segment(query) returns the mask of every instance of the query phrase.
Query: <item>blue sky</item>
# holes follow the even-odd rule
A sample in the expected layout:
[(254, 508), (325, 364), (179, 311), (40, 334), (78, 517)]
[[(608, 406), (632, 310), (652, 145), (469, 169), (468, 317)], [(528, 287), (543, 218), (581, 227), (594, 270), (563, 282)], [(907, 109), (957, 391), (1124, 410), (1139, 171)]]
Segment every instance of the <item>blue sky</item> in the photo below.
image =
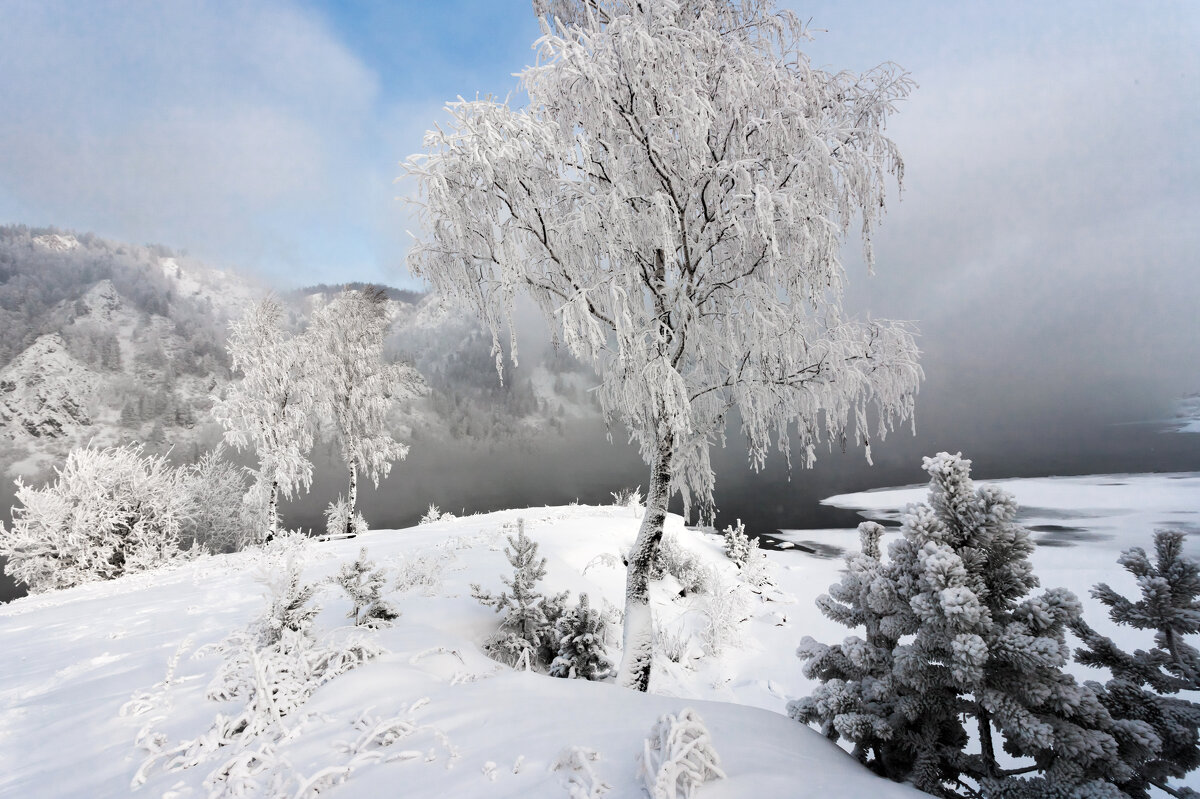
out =
[[(818, 31), (807, 52), (821, 68), (862, 70), (888, 59), (908, 68), (920, 85), (889, 128), (908, 164), (903, 201), (893, 202), (877, 241), (878, 278), (864, 281), (848, 246), (852, 302), (879, 316), (916, 319), (923, 329), (926, 361), (961, 375), (1005, 369), (1030, 385), (1074, 385), (1098, 392), (1197, 389), (1200, 225), (1200, 3), (1181, 2), (792, 2), (787, 3)], [(253, 270), (283, 286), (362, 279), (413, 286), (402, 267), (411, 221), (398, 197), (411, 189), (393, 182), (447, 99), (510, 91), (538, 32), (528, 1), (274, 2), (0, 0), (0, 221), (88, 230), (125, 241), (165, 243), (216, 263)]]

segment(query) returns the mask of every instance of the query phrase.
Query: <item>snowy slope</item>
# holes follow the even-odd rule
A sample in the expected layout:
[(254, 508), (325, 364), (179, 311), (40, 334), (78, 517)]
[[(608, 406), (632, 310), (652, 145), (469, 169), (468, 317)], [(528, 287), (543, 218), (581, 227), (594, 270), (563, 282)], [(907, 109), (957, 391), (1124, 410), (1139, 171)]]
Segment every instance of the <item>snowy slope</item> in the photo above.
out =
[(88, 408), (99, 382), (99, 376), (71, 355), (63, 338), (56, 333), (42, 336), (0, 371), (0, 437), (13, 441), (74, 436), (91, 425), (92, 421)]
[[(594, 560), (631, 544), (639, 521), (632, 509), (571, 506), (496, 513), (310, 546), (306, 556), (306, 580), (327, 577), (363, 545), (394, 574), (424, 557), (427, 572), (441, 575), (429, 590), (392, 591), (389, 597), (403, 612), (395, 627), (367, 634), (390, 652), (320, 688), (306, 707), (307, 717), (276, 750), (292, 790), (324, 768), (345, 766), (351, 758), (336, 745), (357, 737), (352, 723), (366, 712), (372, 717), (409, 716), (418, 728), (393, 747), (418, 753), (419, 758), (363, 764), (321, 797), (382, 796), (400, 791), (406, 797), (567, 797), (566, 775), (550, 768), (563, 751), (575, 745), (598, 751), (595, 774), (613, 787), (609, 797), (639, 797), (635, 759), (656, 717), (692, 706), (706, 721), (728, 779), (705, 785), (698, 797), (895, 797), (920, 795), (875, 777), (820, 735), (780, 715), (787, 696), (801, 689), (798, 663), (790, 652), (806, 628), (798, 622), (812, 607), (754, 597), (740, 643), (728, 656), (656, 674), (654, 689), (679, 696), (641, 695), (614, 686), (516, 672), (489, 659), (479, 648), (498, 618), (469, 596), (471, 581), (495, 591), (510, 568), (502, 553), (503, 535), (520, 516), (549, 561), (548, 590), (587, 591), (595, 604), (621, 601), (623, 570)], [(0, 668), (8, 677), (0, 688), (0, 796), (117, 796), (130, 794), (130, 782), (147, 752), (135, 749), (134, 739), (147, 724), (173, 741), (202, 734), (223, 706), (202, 696), (221, 658), (193, 656), (201, 646), (219, 641), (260, 613), (265, 603), (255, 575), (265, 556), (244, 553), (205, 559), (176, 568), (19, 600), (0, 608)], [(202, 783), (212, 764), (179, 772), (152, 769), (147, 783), (131, 795), (206, 796)], [(679, 517), (668, 522), (685, 545), (733, 580), (733, 570), (713, 540), (683, 529)], [(672, 600), (670, 585), (656, 586), (655, 606), (664, 620), (682, 627), (690, 616), (702, 616), (702, 600)], [(317, 628), (338, 636), (348, 604), (338, 588), (323, 588)], [(781, 663), (787, 679), (768, 688), (758, 667)], [(803, 570), (780, 573), (785, 587), (803, 585)], [(181, 654), (172, 682), (163, 684), (169, 660)], [(140, 701), (121, 710), (139, 692)]]

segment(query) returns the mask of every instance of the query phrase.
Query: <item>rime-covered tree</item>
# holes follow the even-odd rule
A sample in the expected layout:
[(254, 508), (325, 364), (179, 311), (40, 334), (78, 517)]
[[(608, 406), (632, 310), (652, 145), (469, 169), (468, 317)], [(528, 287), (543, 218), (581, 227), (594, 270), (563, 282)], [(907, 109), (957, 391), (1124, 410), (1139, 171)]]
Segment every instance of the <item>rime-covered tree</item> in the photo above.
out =
[[(1065, 628), (1080, 617), (1079, 600), (1063, 588), (1030, 595), (1038, 585), (1029, 558), (1034, 546), (1028, 531), (1014, 523), (1017, 507), (1012, 495), (994, 486), (975, 487), (969, 475), (970, 461), (941, 452), (923, 463), (931, 478), (928, 504), (911, 506), (904, 515), (900, 537), (882, 560), (879, 525), (862, 525), (863, 553), (849, 558), (846, 574), (817, 604), (827, 616), (846, 625), (865, 628), (866, 639), (854, 636), (831, 648), (806, 637), (797, 652), (806, 662), (806, 674), (823, 682), (811, 697), (791, 703), (789, 713), (802, 722), (818, 722), (829, 737), (850, 739), (859, 758), (890, 777), (912, 781), (919, 788), (939, 795), (1054, 796), (1094, 797), (1118, 795), (1111, 781), (1120, 774), (1112, 720), (1094, 692), (1063, 671), (1070, 654)], [(1007, 753), (1028, 760), (1015, 768), (1003, 768), (996, 751), (997, 732)], [(978, 751), (964, 752), (968, 737), (964, 722), (969, 720), (977, 734)]]
[(268, 298), (256, 305), (240, 320), (232, 324), (227, 346), (234, 370), (241, 371), (243, 378), (229, 386), (225, 394), (214, 402), (212, 414), (225, 428), (225, 441), (239, 450), (250, 446), (259, 458), (255, 491), (262, 498), (267, 516), (261, 535), (268, 540), (277, 535), (279, 522), (278, 497), (290, 498), (301, 488), (307, 490), (311, 484), (313, 467), (308, 457), (313, 444), (313, 415), (315, 390), (309, 377), (312, 352), (307, 337), (289, 335), (282, 323), (283, 311), (278, 301)]
[(1090, 683), (1114, 719), (1115, 731), (1121, 744), (1120, 754), (1129, 771), (1120, 784), (1126, 795), (1148, 798), (1150, 785), (1176, 797), (1197, 797), (1193, 790), (1169, 784), (1200, 766), (1200, 705), (1178, 694), (1200, 690), (1200, 652), (1184, 638), (1200, 632), (1200, 563), (1182, 554), (1184, 535), (1176, 530), (1156, 532), (1154, 561), (1139, 546), (1125, 551), (1117, 561), (1136, 578), (1142, 597), (1135, 603), (1102, 582), (1093, 589), (1093, 595), (1108, 607), (1111, 618), (1115, 623), (1154, 633), (1154, 647), (1128, 653), (1079, 618), (1071, 626), (1086, 646), (1075, 654), (1080, 663), (1109, 670), (1113, 677), (1105, 684)]
[(726, 420), (735, 413), (757, 467), (773, 445), (810, 467), (821, 438), (864, 445), (910, 415), (921, 374), (912, 332), (900, 323), (849, 320), (843, 312), (841, 245), (857, 218), (869, 264), (873, 227), (883, 212), (886, 176), (902, 177), (902, 161), (882, 127), (913, 83), (890, 63), (861, 75), (816, 70), (794, 44), (805, 35), (798, 18), (765, 0), (704, 0), (656, 3), (599, 1), (555, 4), (556, 22), (543, 15), (537, 65), (520, 74), (529, 102), (519, 109), (487, 99), (449, 104), (450, 123), (426, 134), (424, 154), (409, 159), (405, 170), (420, 181), (420, 210), (425, 232), (410, 252), (409, 265), (439, 292), (470, 307), (491, 331), (497, 369), (502, 365), (501, 337), (510, 330), (510, 358), (518, 359), (510, 318), (517, 294), (529, 296), (570, 351), (600, 375), (597, 397), (605, 413), (627, 425), (652, 473), (645, 514), (628, 566), (622, 685), (646, 690), (653, 646), (647, 577), (671, 495), (681, 491), (686, 504), (710, 505), (714, 480), (708, 449), (724, 440)]
[(380, 479), (387, 476), (394, 461), (405, 458), (409, 447), (394, 440), (388, 425), (388, 414), (395, 401), (417, 395), (422, 383), (415, 370), (404, 364), (387, 363), (384, 356), (384, 341), (390, 327), (386, 292), (376, 287), (344, 290), (313, 313), (307, 335), (312, 338), (316, 363), (311, 365), (320, 376), (315, 383), (320, 418), (329, 420), (333, 439), (349, 472), (349, 480), (345, 534), (355, 533), (353, 521), (357, 513), (358, 477), (364, 473), (377, 487)]

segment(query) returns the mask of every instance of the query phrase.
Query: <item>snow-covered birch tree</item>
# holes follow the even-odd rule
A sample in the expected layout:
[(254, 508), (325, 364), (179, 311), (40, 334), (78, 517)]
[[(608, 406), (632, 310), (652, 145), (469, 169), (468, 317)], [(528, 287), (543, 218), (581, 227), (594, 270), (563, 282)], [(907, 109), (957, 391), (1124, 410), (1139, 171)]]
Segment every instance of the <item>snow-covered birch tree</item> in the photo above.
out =
[(913, 334), (903, 323), (849, 320), (843, 312), (841, 245), (857, 219), (869, 264), (873, 229), (884, 209), (886, 176), (902, 177), (902, 160), (882, 128), (913, 82), (891, 63), (861, 75), (818, 71), (797, 48), (805, 33), (797, 18), (766, 0), (661, 0), (653, 2), (555, 2), (556, 19), (543, 14), (537, 64), (519, 75), (529, 101), (523, 109), (490, 100), (451, 102), (449, 123), (426, 134), (425, 151), (406, 162), (406, 172), (419, 180), (423, 233), (409, 254), (410, 267), (443, 294), (471, 307), (490, 329), (498, 370), (507, 329), (513, 363), (518, 355), (511, 324), (514, 297), (528, 294), (572, 354), (593, 366), (601, 380), (597, 394), (606, 417), (624, 422), (652, 471), (645, 516), (629, 561), (621, 684), (643, 690), (648, 687), (652, 640), (647, 578), (671, 495), (681, 491), (686, 504), (711, 505), (714, 480), (708, 449), (724, 442), (726, 421), (735, 412), (756, 468), (773, 446), (810, 467), (820, 441), (868, 445), (910, 415), (921, 375)]
[(270, 541), (278, 532), (278, 503), (280, 496), (290, 498), (301, 488), (306, 490), (311, 486), (313, 468), (309, 456), (313, 443), (313, 413), (315, 393), (306, 364), (312, 356), (307, 337), (289, 335), (282, 323), (283, 309), (276, 300), (268, 298), (256, 305), (239, 321), (232, 323), (227, 346), (234, 370), (243, 372), (242, 380), (234, 383), (214, 402), (213, 415), (225, 428), (225, 441), (237, 449), (252, 448), (260, 460), (254, 490), (264, 500), (266, 518), (261, 535)]
[(349, 473), (349, 479), (345, 533), (350, 534), (357, 511), (358, 479), (361, 472), (376, 485), (389, 474), (393, 462), (406, 457), (408, 446), (394, 440), (388, 425), (388, 415), (395, 401), (417, 395), (423, 384), (415, 369), (405, 364), (388, 363), (384, 356), (384, 341), (390, 326), (386, 294), (375, 286), (360, 290), (344, 290), (312, 314), (308, 334), (314, 342), (317, 399), (320, 418), (329, 422), (332, 435)]

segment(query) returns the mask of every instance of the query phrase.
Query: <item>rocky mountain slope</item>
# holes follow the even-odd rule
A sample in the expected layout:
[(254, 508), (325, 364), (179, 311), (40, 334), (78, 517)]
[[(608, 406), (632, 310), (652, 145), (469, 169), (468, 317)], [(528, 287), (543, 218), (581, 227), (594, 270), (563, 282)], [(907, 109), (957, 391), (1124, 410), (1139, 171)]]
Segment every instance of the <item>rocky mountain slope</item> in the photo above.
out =
[[(152, 449), (171, 449), (175, 457), (189, 461), (220, 441), (221, 431), (210, 417), (211, 398), (233, 379), (224, 345), (229, 322), (270, 291), (266, 286), (156, 246), (134, 247), (83, 234), (0, 226), (0, 326), (7, 330), (0, 347), (0, 471), (42, 480), (73, 446), (143, 441)], [(470, 319), (419, 293), (389, 290), (394, 329), (388, 344), (390, 356), (414, 363), (431, 388), (429, 395), (397, 410), (394, 421), (399, 435), (477, 439), (535, 436), (561, 427), (565, 419), (595, 413), (586, 391), (592, 379), (586, 369), (548, 346), (526, 352), (520, 369), (506, 369), (504, 384), (497, 379), (490, 340)], [(301, 330), (309, 313), (340, 287), (324, 285), (282, 296), (290, 310), (289, 324)]]

